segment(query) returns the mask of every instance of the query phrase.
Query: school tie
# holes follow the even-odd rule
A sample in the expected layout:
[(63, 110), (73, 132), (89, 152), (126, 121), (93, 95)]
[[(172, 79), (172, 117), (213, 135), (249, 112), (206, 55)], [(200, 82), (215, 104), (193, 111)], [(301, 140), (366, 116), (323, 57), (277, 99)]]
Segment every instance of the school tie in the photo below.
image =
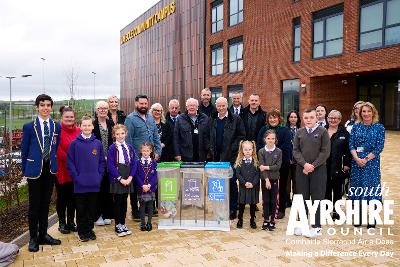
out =
[(47, 161), (49, 159), (50, 143), (50, 135), (49, 131), (48, 122), (46, 121), (44, 121), (44, 140), (43, 155), (43, 159)]
[(250, 159), (245, 159), (245, 163), (248, 164), (252, 163), (251, 162)]
[(148, 160), (146, 158), (144, 161), (144, 165), (147, 166), (148, 164)]
[(130, 163), (127, 150), (125, 146), (123, 145), (121, 145), (123, 153), (125, 164), (125, 165), (129, 165)]
[(319, 120), (318, 125), (322, 127), (323, 125), (322, 121), (320, 121)]
[(238, 108), (235, 108), (235, 114), (238, 115), (239, 115), (239, 111)]
[(310, 134), (312, 133), (312, 129), (310, 127), (308, 130), (309, 135)]

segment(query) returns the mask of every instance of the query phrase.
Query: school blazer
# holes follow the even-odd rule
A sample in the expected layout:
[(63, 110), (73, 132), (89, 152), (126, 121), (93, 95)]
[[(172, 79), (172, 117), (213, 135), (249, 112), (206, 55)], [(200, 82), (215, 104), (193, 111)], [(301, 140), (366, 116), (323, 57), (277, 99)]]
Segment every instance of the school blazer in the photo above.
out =
[[(39, 120), (36, 116), (35, 120), (24, 124), (23, 129), (23, 135), (21, 148), (22, 168), (23, 175), (27, 178), (31, 179), (35, 179), (39, 178), (42, 172), (43, 164), (43, 141), (41, 129)], [(56, 153), (58, 146), (60, 138), (61, 128), (59, 124), (57, 124), (51, 119), (49, 120), (50, 144), (50, 151), (49, 155), (50, 161), (50, 172), (53, 174), (57, 173)]]

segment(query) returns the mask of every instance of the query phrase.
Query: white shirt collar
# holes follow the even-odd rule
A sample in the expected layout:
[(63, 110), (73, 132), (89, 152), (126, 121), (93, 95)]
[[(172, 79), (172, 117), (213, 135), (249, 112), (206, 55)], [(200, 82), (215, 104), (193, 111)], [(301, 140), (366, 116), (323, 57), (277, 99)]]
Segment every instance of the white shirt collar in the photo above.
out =
[(147, 164), (149, 164), (151, 162), (151, 158), (150, 157), (146, 159), (147, 158), (141, 157), (141, 160), (142, 164), (145, 164), (145, 160), (147, 160)]
[(309, 131), (309, 129), (311, 129), (311, 133), (312, 132), (318, 127), (320, 126), (317, 124), (312, 128), (309, 128), (310, 127), (305, 126), (306, 130), (307, 130), (308, 133)]
[(275, 150), (276, 146), (274, 145), (272, 149), (269, 149), (265, 144), (265, 150), (268, 152), (273, 152)]
[(250, 161), (250, 164), (252, 162), (252, 158), (251, 157), (249, 158), (244, 157), (243, 160), (246, 161)]
[(82, 132), (81, 135), (84, 139), (90, 139), (91, 137), (91, 135), (88, 137), (83, 134)]
[(39, 116), (38, 117), (39, 121), (41, 125), (42, 125), (44, 121), (47, 121), (45, 122), (49, 123), (49, 119), (51, 118), (46, 118), (48, 119), (44, 120)]
[(223, 119), (227, 117), (228, 117), (228, 110), (223, 117), (220, 117), (220, 115), (218, 112), (218, 117), (219, 119)]
[(126, 144), (125, 140), (121, 143), (117, 141), (116, 140), (116, 145), (121, 146), (123, 145), (126, 146)]

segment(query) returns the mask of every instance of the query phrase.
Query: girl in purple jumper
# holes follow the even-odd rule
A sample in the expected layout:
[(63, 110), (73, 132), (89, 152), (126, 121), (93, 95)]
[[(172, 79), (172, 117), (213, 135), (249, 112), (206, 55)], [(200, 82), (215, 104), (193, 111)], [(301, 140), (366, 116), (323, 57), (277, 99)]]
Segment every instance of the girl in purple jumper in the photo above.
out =
[[(135, 176), (138, 195), (138, 200), (140, 204), (139, 212), (140, 214), (141, 224), (140, 231), (152, 231), (152, 226), (151, 221), (153, 213), (153, 202), (156, 198), (155, 194), (157, 187), (157, 172), (156, 168), (157, 164), (156, 160), (154, 158), (154, 149), (152, 144), (148, 143), (145, 143), (140, 146), (140, 154), (137, 171)], [(148, 213), (148, 219), (146, 224), (145, 222), (145, 212), (146, 208)]]

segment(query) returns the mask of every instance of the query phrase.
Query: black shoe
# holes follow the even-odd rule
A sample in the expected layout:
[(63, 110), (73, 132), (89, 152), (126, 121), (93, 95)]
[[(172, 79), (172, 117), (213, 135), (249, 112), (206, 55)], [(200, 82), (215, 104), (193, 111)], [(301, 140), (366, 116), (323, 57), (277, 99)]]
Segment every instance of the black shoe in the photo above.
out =
[(279, 212), (278, 215), (277, 219), (283, 219), (285, 216), (285, 212)]
[(237, 218), (237, 214), (233, 212), (233, 213), (230, 214), (229, 219), (231, 220), (235, 220)]
[(238, 229), (242, 229), (243, 227), (243, 219), (238, 219), (237, 226)]
[(257, 226), (254, 219), (251, 219), (250, 222), (250, 226), (252, 229), (256, 229), (257, 227)]
[(290, 208), (292, 205), (292, 200), (288, 199), (286, 205), (287, 208)]
[(92, 230), (91, 230), (88, 235), (88, 238), (91, 240), (96, 240), (96, 235), (94, 231)]
[(262, 226), (262, 230), (267, 230), (269, 227), (270, 222), (266, 221), (264, 221)]
[(90, 240), (89, 235), (90, 234), (78, 234), (79, 240), (79, 241), (84, 242), (86, 242)]
[(276, 228), (275, 222), (270, 222), (268, 228), (269, 231), (274, 231)]
[(67, 223), (67, 225), (68, 229), (73, 232), (77, 232), (77, 227), (75, 223), (73, 221), (73, 220)]
[(61, 243), (61, 241), (52, 237), (48, 234), (45, 235), (41, 237), (39, 237), (39, 244), (44, 245), (60, 245)]
[(149, 222), (146, 226), (146, 230), (149, 231), (153, 230), (152, 229), (152, 224), (150, 223)]
[(135, 221), (139, 221), (140, 219), (139, 211), (133, 211), (132, 214), (132, 219)]
[(59, 227), (58, 228), (59, 232), (61, 232), (63, 234), (69, 234), (70, 232), (70, 230), (67, 225), (63, 223), (59, 223)]
[(37, 238), (31, 238), (29, 242), (29, 244), (28, 248), (29, 252), (38, 252), (39, 250), (39, 244)]
[(147, 231), (147, 226), (145, 224), (141, 224), (140, 229), (142, 231)]

